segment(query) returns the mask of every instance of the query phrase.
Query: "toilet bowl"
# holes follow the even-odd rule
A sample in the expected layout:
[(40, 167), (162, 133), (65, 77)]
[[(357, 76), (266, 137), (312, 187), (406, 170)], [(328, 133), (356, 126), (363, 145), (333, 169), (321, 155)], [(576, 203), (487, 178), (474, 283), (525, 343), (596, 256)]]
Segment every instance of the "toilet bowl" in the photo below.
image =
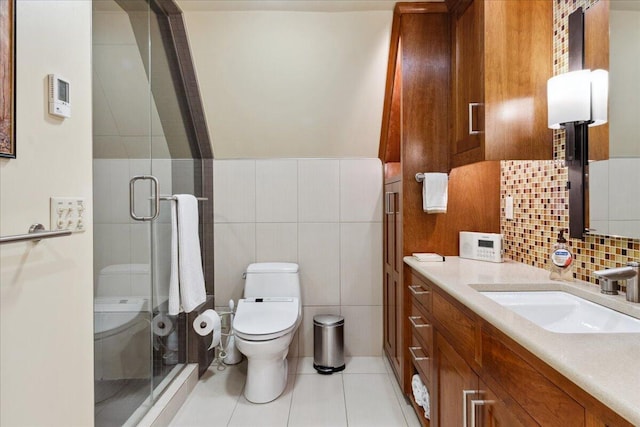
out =
[(94, 371), (96, 380), (116, 380), (148, 377), (150, 352), (148, 337), (150, 333), (150, 314), (147, 309), (147, 300), (140, 298), (129, 298), (95, 297), (94, 302), (94, 359), (95, 367)]
[(127, 329), (144, 320), (144, 314), (146, 310), (146, 300), (142, 298), (125, 298), (103, 297), (96, 297), (94, 300), (94, 339), (103, 339), (119, 333)]
[(272, 401), (281, 395), (286, 386), (288, 373), (286, 356), (294, 335), (301, 321), (301, 307), (298, 265), (291, 263), (259, 263), (249, 265), (246, 274), (246, 280), (243, 299), (239, 300), (233, 324), (233, 329), (238, 350), (246, 356), (248, 361), (246, 382), (244, 393), (246, 399), (254, 403), (264, 403)]

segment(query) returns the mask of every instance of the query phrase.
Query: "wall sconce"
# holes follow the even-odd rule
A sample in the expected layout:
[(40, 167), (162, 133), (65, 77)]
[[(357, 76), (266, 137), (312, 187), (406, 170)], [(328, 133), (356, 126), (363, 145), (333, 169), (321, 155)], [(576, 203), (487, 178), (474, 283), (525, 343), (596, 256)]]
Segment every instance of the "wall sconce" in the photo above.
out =
[(549, 79), (547, 85), (548, 107), (548, 126), (552, 129), (560, 129), (568, 123), (587, 124), (591, 127), (607, 123), (608, 83), (608, 72), (604, 70), (579, 70), (558, 75)]
[(585, 172), (588, 161), (588, 134), (587, 127), (601, 125), (607, 122), (608, 102), (608, 72), (604, 70), (577, 70), (552, 77), (547, 84), (548, 108), (548, 126), (552, 129), (566, 129), (565, 162), (568, 169), (568, 177), (567, 188), (569, 192), (569, 201), (570, 211), (569, 226), (570, 238), (584, 238), (585, 206)]

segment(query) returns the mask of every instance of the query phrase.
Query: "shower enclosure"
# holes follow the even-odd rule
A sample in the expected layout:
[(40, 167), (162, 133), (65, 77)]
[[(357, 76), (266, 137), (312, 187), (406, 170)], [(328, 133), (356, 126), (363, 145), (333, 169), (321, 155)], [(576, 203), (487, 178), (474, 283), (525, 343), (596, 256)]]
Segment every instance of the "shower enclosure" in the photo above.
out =
[[(179, 53), (171, 32), (171, 19), (182, 19), (172, 0), (93, 0), (93, 116), (94, 270), (95, 426), (136, 425), (188, 360), (184, 316), (167, 316), (167, 302), (169, 285), (171, 232), (169, 195), (186, 193), (207, 197), (202, 184), (210, 176), (210, 154), (207, 135), (194, 126), (188, 103), (193, 101), (183, 87), (184, 77), (180, 74)], [(201, 207), (201, 238), (204, 244), (202, 257), (212, 256), (207, 251), (207, 211), (211, 206), (208, 201)], [(210, 274), (206, 271), (207, 284), (211, 286)]]

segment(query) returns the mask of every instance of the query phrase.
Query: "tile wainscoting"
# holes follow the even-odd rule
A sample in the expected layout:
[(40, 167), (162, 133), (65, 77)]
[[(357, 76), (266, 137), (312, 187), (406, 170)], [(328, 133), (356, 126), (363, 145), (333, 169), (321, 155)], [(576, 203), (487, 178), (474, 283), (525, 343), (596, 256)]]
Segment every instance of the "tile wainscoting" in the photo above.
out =
[(350, 356), (380, 356), (382, 347), (382, 168), (379, 159), (272, 159), (268, 160), (214, 160), (214, 259), (216, 306), (221, 308), (231, 299), (237, 301), (242, 295), (244, 284), (242, 275), (249, 263), (274, 261), (295, 262), (300, 265), (303, 309), (303, 320), (290, 351), (291, 356), (313, 356), (313, 316), (317, 314), (342, 314), (345, 318), (345, 355)]

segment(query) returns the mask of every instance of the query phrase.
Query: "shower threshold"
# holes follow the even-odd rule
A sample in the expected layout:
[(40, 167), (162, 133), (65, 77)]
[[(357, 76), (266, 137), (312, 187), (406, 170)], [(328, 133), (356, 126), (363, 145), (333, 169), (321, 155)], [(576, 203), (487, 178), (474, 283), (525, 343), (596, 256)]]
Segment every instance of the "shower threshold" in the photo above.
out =
[(130, 417), (122, 427), (128, 427), (139, 426), (137, 427), (167, 425), (182, 405), (191, 391), (195, 386), (198, 379), (198, 364), (176, 365), (173, 369), (153, 391), (153, 396), (147, 399)]

